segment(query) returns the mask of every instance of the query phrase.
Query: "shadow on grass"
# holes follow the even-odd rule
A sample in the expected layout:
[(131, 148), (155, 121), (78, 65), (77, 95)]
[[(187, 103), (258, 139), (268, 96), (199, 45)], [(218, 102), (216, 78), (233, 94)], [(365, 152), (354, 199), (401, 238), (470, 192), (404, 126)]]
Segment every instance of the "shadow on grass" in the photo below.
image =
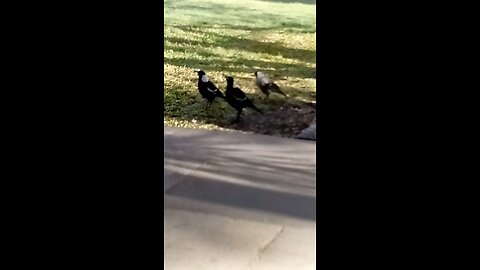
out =
[[(233, 49), (258, 53), (262, 53), (274, 55), (280, 55), (285, 58), (296, 59), (305, 62), (312, 63), (316, 63), (316, 51), (292, 48), (285, 47), (278, 43), (268, 42), (262, 42), (250, 39), (242, 39), (240, 38), (209, 33), (210, 37), (209, 42), (201, 41), (195, 41), (182, 38), (172, 37), (166, 37), (165, 41), (178, 44), (180, 45), (185, 44), (204, 47), (221, 47), (227, 49)], [(185, 27), (184, 31), (193, 31), (190, 29)], [(166, 45), (166, 50), (173, 46)]]
[(316, 78), (316, 69), (297, 64), (288, 64), (268, 62), (241, 58), (230, 61), (221, 60), (212, 58), (203, 60), (199, 59), (190, 59), (186, 60), (181, 58), (170, 58), (164, 57), (164, 63), (177, 66), (182, 66), (194, 69), (203, 69), (207, 71), (216, 71), (223, 72), (227, 75), (232, 72), (241, 72), (252, 73), (257, 70), (262, 70), (266, 71), (270, 70), (269, 75), (277, 77), (283, 77)]
[[(227, 22), (222, 23), (220, 27), (216, 24), (212, 25), (205, 21), (187, 27), (198, 27), (200, 28), (204, 27), (210, 29), (219, 29), (223, 30), (228, 29), (250, 31), (273, 31), (278, 32), (278, 31), (290, 33), (316, 33), (316, 27), (312, 26), (306, 27), (298, 23), (292, 22), (281, 22), (276, 25), (268, 26), (264, 26), (256, 24), (242, 25), (235, 24), (231, 24)], [(176, 25), (179, 26), (184, 26), (182, 25)]]
[[(284, 137), (294, 137), (299, 134), (310, 125), (311, 121), (315, 118), (315, 104), (304, 102), (291, 97), (289, 99), (279, 95), (273, 94), (266, 100), (263, 94), (255, 92), (256, 93), (247, 93), (248, 97), (253, 100), (254, 104), (264, 112), (263, 116), (252, 109), (246, 108), (243, 110), (240, 118), (240, 122), (236, 123), (233, 121), (236, 117), (236, 110), (228, 105), (223, 99), (216, 99), (209, 110), (205, 110), (205, 106), (202, 98), (198, 96), (183, 107), (176, 111), (164, 111), (165, 116), (175, 117), (176, 119), (191, 122), (194, 120), (201, 121), (206, 124), (213, 124), (219, 127), (268, 135), (274, 135)], [(198, 113), (194, 114), (181, 112), (183, 110), (193, 111), (192, 108)], [(287, 94), (296, 90), (290, 89)], [(223, 85), (218, 86), (222, 89)]]
[[(190, 68), (193, 70), (196, 69), (202, 69), (210, 72), (213, 71), (223, 72), (226, 76), (233, 72), (238, 72), (253, 73), (258, 70), (268, 71), (269, 75), (276, 78), (298, 77), (299, 78), (316, 78), (316, 69), (312, 67), (306, 67), (301, 64), (290, 64), (270, 62), (240, 58), (233, 59), (228, 61), (215, 58), (215, 55), (203, 52), (197, 51), (197, 55), (199, 55), (203, 58), (199, 59), (189, 58), (190, 59), (181, 58), (172, 58), (164, 57), (164, 63), (166, 64)], [(183, 52), (187, 52), (179, 48), (165, 48)]]
[[(309, 78), (316, 78), (316, 69), (300, 64), (287, 64), (239, 58), (234, 58), (230, 60), (222, 60), (202, 48), (208, 44), (200, 42), (195, 43), (179, 38), (170, 38), (166, 40), (177, 43), (186, 42), (200, 46), (197, 48), (184, 48), (176, 46), (166, 45), (166, 49), (189, 53), (199, 56), (201, 58), (163, 58), (166, 64), (196, 69), (203, 69), (208, 72), (217, 71), (229, 75), (239, 72), (244, 72), (252, 75), (251, 77), (246, 78), (239, 76), (234, 76), (237, 80), (252, 81), (252, 85), (244, 84), (241, 88), (245, 90), (253, 87), (255, 92), (248, 92), (247, 96), (253, 100), (257, 107), (264, 111), (266, 115), (260, 115), (247, 108), (243, 111), (240, 123), (233, 123), (237, 112), (221, 99), (217, 99), (209, 110), (205, 112), (203, 99), (198, 94), (196, 90), (196, 78), (194, 74), (187, 80), (192, 80), (192, 93), (185, 93), (188, 97), (183, 97), (180, 103), (165, 103), (164, 115), (188, 122), (195, 120), (225, 128), (287, 137), (292, 137), (300, 134), (302, 130), (308, 127), (315, 116), (315, 110), (311, 103), (302, 102), (294, 98), (297, 96), (302, 97), (306, 94), (304, 89), (294, 88), (279, 84), (290, 99), (273, 93), (267, 101), (264, 95), (253, 85), (253, 71), (258, 70), (268, 70), (269, 75), (278, 80), (288, 77)], [(223, 78), (211, 78), (218, 87), (224, 92), (226, 83)], [(190, 53), (189, 50), (196, 50)], [(218, 43), (221, 47), (222, 43)]]
[(298, 3), (307, 4), (316, 5), (316, 0), (257, 0), (260, 1), (270, 2), (283, 3)]
[[(240, 7), (236, 6), (232, 8), (232, 6), (217, 3), (216, 4), (206, 2), (201, 5), (177, 4), (175, 7), (170, 5), (165, 8), (171, 11), (180, 14), (187, 12), (188, 16), (196, 17), (192, 23), (199, 27), (204, 26), (210, 28), (216, 24), (220, 24), (225, 27), (233, 29), (250, 30), (282, 30), (290, 32), (311, 33), (316, 31), (315, 27), (309, 23), (299, 23), (303, 17), (284, 17), (274, 13), (265, 12), (264, 10), (260, 10), (253, 6), (249, 8)], [(194, 14), (200, 14), (203, 16), (197, 16)]]
[[(283, 17), (252, 8), (237, 8), (233, 9), (227, 5), (215, 4), (205, 13), (206, 8), (212, 5), (206, 2), (198, 6), (179, 5), (171, 8), (179, 14), (185, 12), (190, 15), (206, 13), (188, 25), (178, 25), (170, 24), (169, 27), (176, 28), (184, 32), (177, 37), (165, 36), (165, 49), (185, 54), (177, 57), (164, 57), (164, 64), (195, 69), (202, 69), (208, 72), (216, 71), (228, 75), (233, 75), (236, 79), (241, 78), (236, 73), (242, 72), (250, 74), (257, 70), (266, 71), (275, 80), (281, 80), (287, 78), (316, 78), (316, 69), (307, 65), (316, 63), (316, 54), (315, 50), (288, 48), (277, 42), (263, 42), (248, 38), (241, 38), (228, 35), (230, 30), (249, 30), (256, 31), (263, 30), (270, 31), (315, 32), (315, 24), (309, 24), (294, 17)], [(189, 122), (193, 120), (226, 128), (259, 133), (292, 137), (298, 134), (310, 124), (315, 115), (315, 110), (311, 103), (302, 102), (294, 98), (286, 99), (273, 93), (267, 102), (257, 88), (255, 93), (247, 93), (257, 106), (264, 111), (266, 115), (260, 115), (245, 108), (240, 123), (231, 123), (236, 115), (236, 111), (222, 100), (216, 101), (209, 110), (205, 113), (203, 100), (198, 93), (195, 83), (190, 84), (193, 90), (190, 94), (186, 92), (181, 95), (172, 95), (164, 105), (164, 112), (165, 116)], [(287, 59), (297, 60), (303, 63), (284, 63), (272, 61), (268, 59), (252, 59), (233, 55), (227, 56), (209, 52), (213, 48), (223, 48), (231, 51), (248, 52), (267, 54), (273, 56), (279, 55)], [(305, 89), (297, 89), (280, 85), (289, 96), (306, 96)], [(188, 39), (189, 34), (202, 33), (208, 36), (208, 40), (197, 41)], [(223, 79), (220, 81), (214, 80), (217, 86), (224, 91), (225, 83)], [(212, 28), (223, 30), (222, 34), (211, 32)], [(242, 87), (244, 90), (251, 87)]]

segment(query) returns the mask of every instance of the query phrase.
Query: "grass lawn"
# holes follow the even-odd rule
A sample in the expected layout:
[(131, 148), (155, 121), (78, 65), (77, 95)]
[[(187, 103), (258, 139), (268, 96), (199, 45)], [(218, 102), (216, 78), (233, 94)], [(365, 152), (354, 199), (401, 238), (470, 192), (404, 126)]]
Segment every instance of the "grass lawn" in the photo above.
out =
[[(289, 137), (295, 136), (304, 128), (308, 126), (315, 116), (316, 70), (316, 40), (315, 1), (303, 0), (280, 1), (268, 0), (164, 0), (164, 125), (169, 126), (214, 129), (240, 130)], [(254, 102), (266, 114), (260, 115), (248, 109), (244, 109), (240, 123), (231, 123), (237, 112), (221, 99), (216, 100), (208, 111), (204, 110), (205, 104), (197, 89), (197, 75), (195, 69), (203, 69), (213, 83), (224, 92), (226, 87), (225, 74), (234, 77), (236, 83)], [(289, 97), (288, 99), (275, 93), (271, 94), (269, 100), (265, 100), (263, 94), (254, 84), (253, 72), (257, 70), (267, 72)]]

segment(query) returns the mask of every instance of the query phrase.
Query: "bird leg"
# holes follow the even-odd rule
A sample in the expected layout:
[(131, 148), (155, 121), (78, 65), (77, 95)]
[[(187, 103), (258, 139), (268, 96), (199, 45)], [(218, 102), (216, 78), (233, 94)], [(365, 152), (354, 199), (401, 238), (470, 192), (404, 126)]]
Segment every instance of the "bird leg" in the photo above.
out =
[(239, 122), (240, 121), (240, 117), (241, 111), (237, 111), (237, 115), (236, 118), (235, 118), (231, 120), (231, 124), (234, 124)]
[(206, 102), (205, 106), (205, 110), (206, 112), (209, 108), (211, 104), (212, 103), (208, 102), (208, 100), (205, 100), (205, 104)]
[(240, 118), (240, 115), (242, 111), (240, 110), (238, 111), (237, 112), (237, 116), (235, 122), (239, 122)]

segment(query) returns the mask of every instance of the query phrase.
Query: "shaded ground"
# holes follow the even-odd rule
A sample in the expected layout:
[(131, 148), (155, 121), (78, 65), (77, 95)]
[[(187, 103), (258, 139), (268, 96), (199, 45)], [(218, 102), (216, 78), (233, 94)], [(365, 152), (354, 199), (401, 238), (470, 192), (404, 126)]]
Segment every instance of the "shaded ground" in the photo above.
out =
[(265, 270), (269, 269), (282, 270), (306, 270), (315, 268), (316, 254), (316, 161), (315, 157), (316, 146), (315, 142), (252, 134), (240, 134), (236, 132), (185, 129), (165, 127), (164, 136), (164, 218), (165, 222), (164, 241), (164, 254), (165, 268), (179, 270), (225, 270)]
[[(260, 115), (254, 112), (248, 112), (243, 117), (243, 122), (231, 124), (230, 122), (223, 123), (217, 122), (218, 125), (224, 127), (244, 131), (251, 131), (256, 133), (286, 137), (293, 137), (301, 133), (304, 129), (308, 127), (315, 117), (315, 109), (314, 105), (306, 103), (304, 104), (292, 104), (287, 103), (283, 104), (279, 104), (276, 110), (266, 112), (265, 115)], [(231, 118), (235, 118), (236, 114), (234, 111)]]
[[(165, 8), (165, 37), (164, 66), (165, 70), (164, 109), (164, 122), (165, 126), (211, 129), (230, 129), (289, 137), (293, 137), (309, 126), (315, 115), (316, 70), (315, 31), (315, 1), (289, 1), (295, 3), (284, 3), (284, 1), (262, 1), (252, 0), (238, 1), (165, 0), (164, 4)], [(236, 82), (265, 114), (262, 116), (247, 110), (242, 114), (242, 122), (233, 124), (231, 120), (235, 117), (235, 111), (223, 101), (215, 102), (208, 112), (204, 112), (205, 105), (197, 90), (195, 69), (204, 69), (210, 78), (221, 90), (225, 89), (225, 74), (234, 77)], [(272, 94), (269, 101), (264, 100), (264, 95), (253, 85), (253, 73), (257, 70), (266, 71), (290, 98)]]

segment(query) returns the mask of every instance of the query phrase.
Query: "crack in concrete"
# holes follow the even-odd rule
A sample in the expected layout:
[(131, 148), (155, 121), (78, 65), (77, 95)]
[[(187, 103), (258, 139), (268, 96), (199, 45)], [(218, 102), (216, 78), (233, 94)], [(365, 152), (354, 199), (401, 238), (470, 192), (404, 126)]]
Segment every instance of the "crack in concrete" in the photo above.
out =
[(257, 257), (249, 262), (246, 268), (246, 270), (251, 270), (253, 266), (254, 263), (259, 262), (262, 258), (262, 256), (266, 251), (279, 237), (283, 232), (285, 227), (282, 226), (279, 231), (274, 235), (270, 241), (269, 241), (264, 245), (258, 249), (257, 253)]
[(282, 233), (284, 231), (284, 227), (281, 227), (279, 232), (265, 245), (258, 250), (258, 254), (257, 254), (259, 259), (261, 259), (262, 254), (275, 242)]

